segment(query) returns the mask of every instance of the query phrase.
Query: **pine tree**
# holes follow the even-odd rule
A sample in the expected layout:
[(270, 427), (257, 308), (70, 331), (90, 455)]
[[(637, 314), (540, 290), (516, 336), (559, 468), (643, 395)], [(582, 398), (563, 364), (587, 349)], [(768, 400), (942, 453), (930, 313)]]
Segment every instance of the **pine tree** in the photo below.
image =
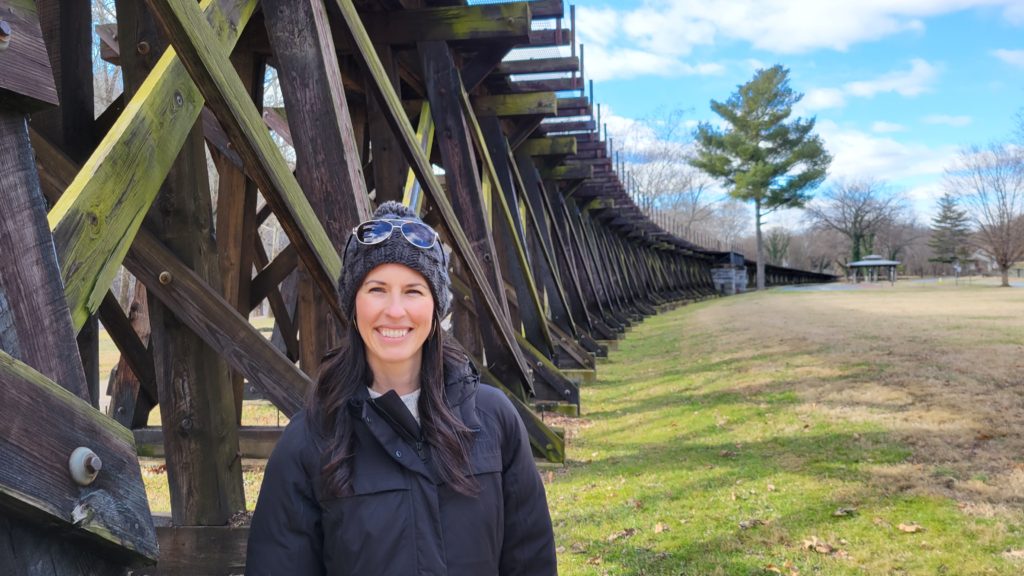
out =
[(725, 102), (711, 101), (711, 109), (724, 120), (727, 126), (721, 129), (708, 122), (701, 123), (694, 134), (698, 152), (691, 164), (723, 183), (732, 197), (754, 204), (757, 245), (757, 287), (762, 290), (765, 285), (764, 265), (765, 261), (762, 221), (764, 216), (778, 209), (803, 207), (810, 197), (810, 192), (825, 179), (831, 158), (818, 135), (814, 134), (815, 119), (790, 119), (793, 107), (804, 96), (788, 87), (788, 70), (779, 64), (770, 68), (758, 70), (752, 80), (741, 86)]
[(938, 201), (939, 212), (932, 220), (932, 236), (929, 243), (934, 255), (932, 261), (949, 264), (967, 257), (967, 242), (970, 232), (969, 218), (966, 211), (959, 208), (957, 200), (953, 195), (947, 192)]

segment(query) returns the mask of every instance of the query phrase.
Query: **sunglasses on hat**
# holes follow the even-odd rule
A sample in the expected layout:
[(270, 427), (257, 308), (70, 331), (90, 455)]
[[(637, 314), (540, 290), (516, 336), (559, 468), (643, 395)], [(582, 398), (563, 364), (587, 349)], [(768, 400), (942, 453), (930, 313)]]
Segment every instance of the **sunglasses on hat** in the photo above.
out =
[(366, 221), (353, 228), (352, 235), (362, 245), (373, 245), (381, 243), (390, 238), (396, 228), (400, 229), (405, 240), (415, 247), (423, 249), (430, 249), (436, 244), (438, 236), (436, 231), (422, 222), (398, 219), (376, 219)]

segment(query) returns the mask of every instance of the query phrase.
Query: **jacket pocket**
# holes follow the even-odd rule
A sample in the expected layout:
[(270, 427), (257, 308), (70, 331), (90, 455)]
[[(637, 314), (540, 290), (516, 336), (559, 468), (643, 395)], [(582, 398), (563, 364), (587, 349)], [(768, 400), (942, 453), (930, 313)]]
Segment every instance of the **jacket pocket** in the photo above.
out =
[(400, 575), (415, 573), (413, 548), (410, 544), (413, 537), (410, 490), (403, 477), (384, 477), (362, 479), (357, 477), (353, 485), (354, 495), (335, 499), (323, 503), (324, 555), (328, 574), (347, 575), (351, 574)]

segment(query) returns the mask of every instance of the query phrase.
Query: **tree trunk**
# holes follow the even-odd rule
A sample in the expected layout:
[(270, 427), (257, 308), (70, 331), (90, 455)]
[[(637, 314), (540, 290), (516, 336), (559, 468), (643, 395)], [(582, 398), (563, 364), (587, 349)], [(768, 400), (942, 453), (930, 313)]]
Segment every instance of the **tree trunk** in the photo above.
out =
[(764, 253), (762, 230), (761, 204), (760, 200), (755, 200), (755, 221), (756, 235), (757, 253), (756, 276), (756, 285), (758, 290), (765, 290), (765, 276)]
[(1010, 286), (1008, 277), (1009, 267), (1005, 267), (1001, 266), (1000, 268), (1001, 274), (1001, 287), (1008, 287)]

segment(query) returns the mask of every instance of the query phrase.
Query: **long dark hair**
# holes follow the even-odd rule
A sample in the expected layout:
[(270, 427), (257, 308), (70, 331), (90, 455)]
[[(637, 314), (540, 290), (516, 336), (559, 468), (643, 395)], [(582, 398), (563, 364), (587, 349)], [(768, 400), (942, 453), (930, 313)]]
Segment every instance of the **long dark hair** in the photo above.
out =
[[(322, 458), (321, 481), (326, 497), (351, 496), (355, 447), (352, 415), (347, 408), (359, 386), (372, 386), (373, 375), (366, 358), (365, 346), (353, 320), (348, 323), (341, 345), (326, 355), (320, 369), (317, 385), (307, 407), (320, 436), (326, 440)], [(466, 355), (455, 341), (445, 334), (435, 312), (432, 331), (423, 345), (420, 378), (419, 415), (424, 438), (432, 449), (433, 461), (442, 480), (457, 492), (469, 496), (477, 495), (480, 487), (470, 473), (468, 449), (473, 434), (454, 414), (445, 399), (445, 367), (467, 362)]]

